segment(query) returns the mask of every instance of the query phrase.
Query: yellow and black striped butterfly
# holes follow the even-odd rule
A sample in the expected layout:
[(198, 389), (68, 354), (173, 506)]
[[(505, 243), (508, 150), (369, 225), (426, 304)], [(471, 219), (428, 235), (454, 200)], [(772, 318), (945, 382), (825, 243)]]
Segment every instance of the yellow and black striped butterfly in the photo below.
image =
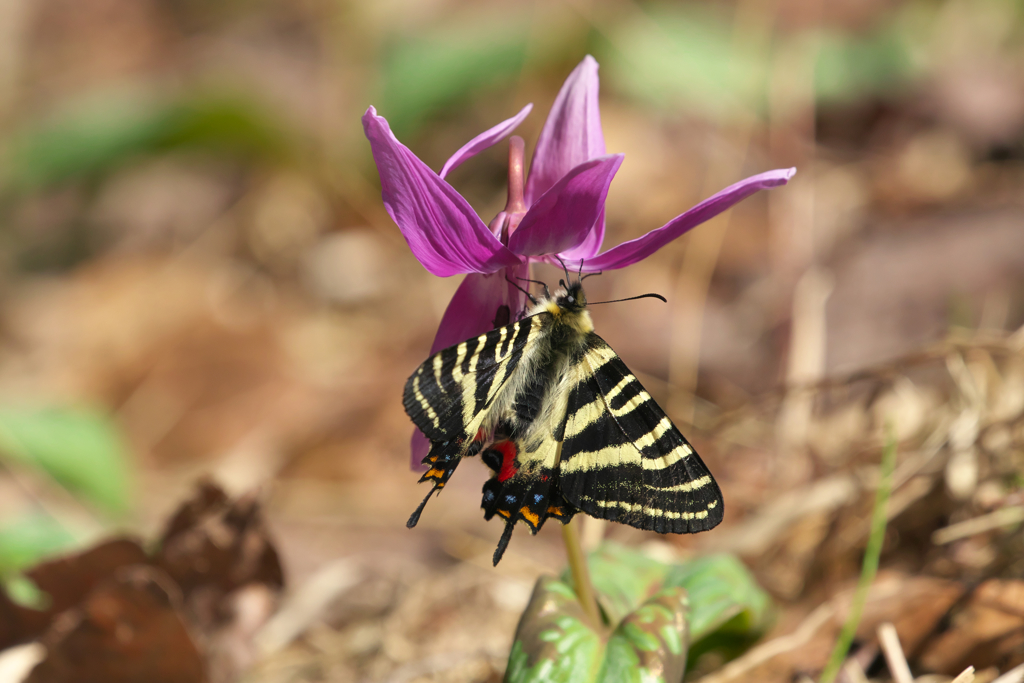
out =
[(500, 515), (506, 524), (493, 559), (496, 565), (509, 542), (515, 523), (522, 520), (534, 534), (550, 516), (566, 524), (577, 511), (659, 533), (693, 533), (713, 528), (724, 518), (721, 491), (700, 457), (607, 343), (594, 332), (581, 280), (577, 280), (536, 299), (525, 318), (443, 350), (426, 360), (407, 381), (404, 393), (405, 412), (432, 443), (424, 462), (431, 467), (419, 481), (430, 481), (434, 486), (410, 518), (407, 526), (415, 526), (430, 495), (444, 486), (463, 457), (479, 455), (494, 472), (483, 488), (485, 519)]

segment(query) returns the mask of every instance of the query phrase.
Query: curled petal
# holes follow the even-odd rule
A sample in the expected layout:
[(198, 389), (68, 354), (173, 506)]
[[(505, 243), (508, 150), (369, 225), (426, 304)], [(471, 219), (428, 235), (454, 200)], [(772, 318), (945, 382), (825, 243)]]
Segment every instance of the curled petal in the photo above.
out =
[(553, 105), (537, 142), (526, 187), (526, 204), (531, 205), (572, 169), (582, 163), (606, 154), (598, 104), (598, 63), (588, 54), (566, 79)]
[(797, 172), (794, 168), (771, 171), (750, 177), (721, 191), (678, 216), (662, 227), (652, 231), (641, 237), (621, 244), (595, 257), (584, 261), (582, 268), (585, 273), (622, 268), (642, 260), (692, 228), (714, 217), (755, 192), (785, 184)]
[(439, 175), (443, 179), (454, 169), (473, 156), (494, 145), (512, 132), (526, 117), (532, 109), (532, 104), (528, 104), (515, 116), (500, 123), (475, 137), (453, 154), (445, 163)]
[(419, 159), (394, 136), (384, 118), (377, 115), (371, 106), (363, 116), (364, 131), (369, 140), (380, 177), (385, 208), (399, 227), (415, 256), (428, 271), (439, 276), (476, 272), (493, 272), (501, 268), (518, 264), (521, 260), (501, 244), (476, 214), (466, 200)]
[(566, 174), (531, 206), (508, 242), (509, 249), (518, 254), (527, 256), (557, 253), (577, 247), (589, 237), (596, 222), (603, 214), (604, 205), (610, 184), (623, 159), (623, 154), (606, 156), (581, 163)]

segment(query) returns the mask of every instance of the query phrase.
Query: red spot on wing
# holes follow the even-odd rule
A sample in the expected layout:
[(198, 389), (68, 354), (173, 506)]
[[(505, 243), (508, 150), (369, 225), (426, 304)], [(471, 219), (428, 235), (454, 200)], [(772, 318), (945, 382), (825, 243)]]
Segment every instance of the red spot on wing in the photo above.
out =
[(480, 428), (477, 433), (473, 440), (474, 442), (483, 441), (486, 435), (484, 429)]
[(502, 454), (502, 464), (497, 476), (499, 482), (504, 482), (512, 477), (517, 473), (516, 460), (517, 449), (515, 443), (511, 441), (503, 441), (493, 444), (492, 448)]

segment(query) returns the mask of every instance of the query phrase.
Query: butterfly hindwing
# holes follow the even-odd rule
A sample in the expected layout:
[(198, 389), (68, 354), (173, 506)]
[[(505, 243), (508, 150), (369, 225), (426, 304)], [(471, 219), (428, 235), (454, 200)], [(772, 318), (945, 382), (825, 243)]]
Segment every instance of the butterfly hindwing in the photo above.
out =
[(699, 456), (625, 365), (603, 339), (591, 332), (573, 365), (560, 463), (560, 486), (566, 501), (591, 515), (662, 533), (691, 533), (712, 528), (721, 521), (723, 509), (721, 491)]
[(557, 464), (559, 443), (549, 438), (544, 438), (533, 453), (525, 453), (525, 442), (508, 439), (498, 441), (482, 451), (483, 462), (493, 470), (493, 476), (484, 484), (482, 505), (487, 521), (496, 515), (504, 519), (506, 526), (505, 531), (494, 554), (494, 564), (499, 561), (511, 536), (511, 530), (518, 521), (524, 522), (533, 534), (537, 533), (550, 516), (567, 523), (577, 511), (565, 502), (560, 491)]

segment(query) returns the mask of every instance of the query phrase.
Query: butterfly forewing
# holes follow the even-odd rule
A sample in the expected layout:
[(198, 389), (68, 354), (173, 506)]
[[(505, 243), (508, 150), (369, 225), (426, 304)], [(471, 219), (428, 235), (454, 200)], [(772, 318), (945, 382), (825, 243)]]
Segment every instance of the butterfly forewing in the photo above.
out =
[(432, 493), (446, 484), (463, 456), (476, 454), (484, 445), (485, 432), (482, 428), (488, 419), (491, 406), (510, 378), (514, 377), (518, 364), (541, 322), (534, 318), (520, 321), (445, 349), (427, 359), (407, 381), (403, 398), (406, 411), (414, 423), (430, 439), (431, 447), (424, 461), (430, 467), (419, 481), (430, 481), (435, 485), (410, 518), (407, 526), (415, 526), (424, 506)]
[(687, 441), (610, 347), (592, 332), (578, 360), (573, 366), (574, 375), (568, 402), (560, 466), (561, 490), (568, 502), (591, 515), (662, 533), (690, 533), (711, 528), (721, 521), (723, 508), (720, 490), (704, 464)]

